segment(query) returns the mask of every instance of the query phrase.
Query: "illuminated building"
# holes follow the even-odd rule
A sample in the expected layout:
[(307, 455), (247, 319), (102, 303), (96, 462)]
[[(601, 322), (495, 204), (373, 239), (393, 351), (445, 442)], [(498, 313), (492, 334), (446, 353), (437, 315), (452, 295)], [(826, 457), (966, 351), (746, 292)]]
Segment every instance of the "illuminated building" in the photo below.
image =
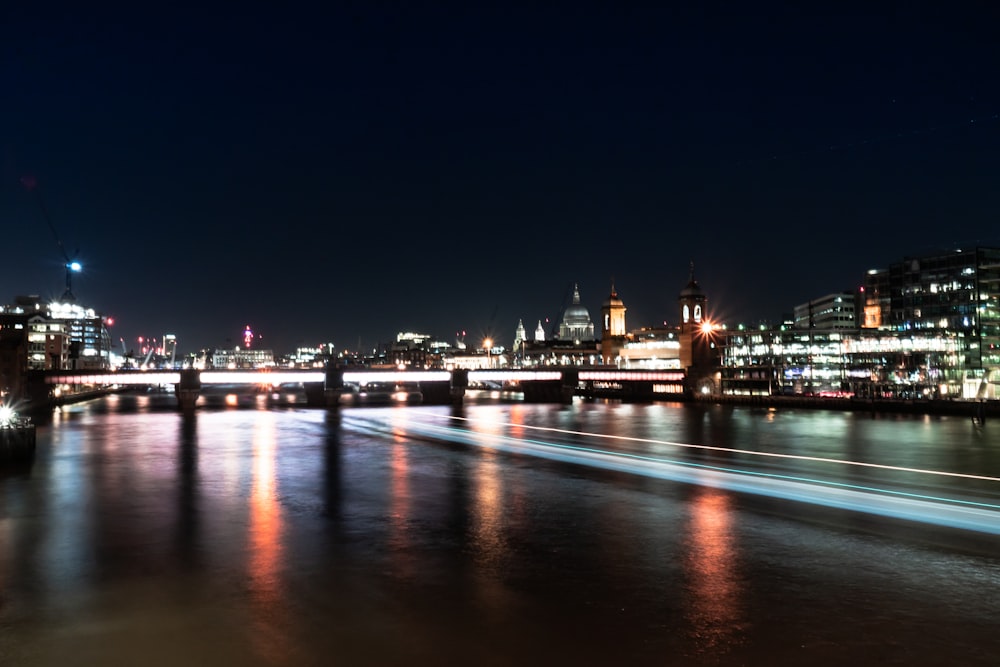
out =
[(431, 335), (411, 332), (399, 332), (388, 353), (389, 361), (397, 368), (427, 369), (444, 367), (446, 354), (454, 349), (450, 344), (440, 341), (435, 341)]
[(680, 354), (681, 345), (676, 327), (663, 327), (641, 328), (628, 333), (611, 362), (620, 368), (632, 370), (658, 370), (681, 369)]
[(165, 334), (163, 338), (163, 347), (162, 352), (163, 356), (171, 359), (171, 366), (176, 358), (176, 352), (177, 344), (176, 335), (172, 334)]
[[(723, 393), (845, 394), (893, 398), (996, 398), (997, 373), (1000, 366), (1000, 249), (979, 248), (905, 258), (886, 269), (869, 271), (859, 292), (865, 318), (858, 329), (841, 328), (832, 319), (813, 327), (744, 328), (721, 332), (724, 356), (720, 375)], [(814, 316), (817, 308), (820, 299), (812, 301)]]
[(25, 377), (29, 370), (102, 370), (110, 367), (111, 342), (105, 319), (92, 309), (82, 307), (74, 303), (57, 302), (46, 304), (37, 296), (18, 296), (12, 305), (0, 307), (0, 395), (24, 396)]
[(616, 358), (620, 356), (619, 351), (624, 347), (626, 339), (626, 333), (625, 314), (627, 310), (612, 283), (611, 292), (602, 304), (601, 313), (602, 328), (601, 335), (601, 353), (604, 364), (614, 364)]
[[(900, 332), (920, 332), (964, 339), (962, 364), (970, 370), (1000, 366), (1000, 248), (978, 248), (906, 258), (889, 266), (887, 279), (879, 272), (869, 272), (865, 285), (866, 307), (878, 305), (880, 327)], [(885, 289), (886, 281), (889, 292), (888, 298), (877, 298), (877, 288)]]
[(559, 327), (558, 338), (562, 341), (571, 341), (575, 344), (594, 340), (594, 326), (587, 308), (582, 305), (580, 297), (578, 285), (574, 284), (571, 304), (565, 310)]
[(233, 349), (216, 349), (212, 356), (212, 367), (216, 369), (243, 369), (266, 368), (276, 366), (273, 351), (266, 349), (243, 349), (237, 347)]
[(856, 316), (858, 295), (848, 292), (838, 292), (814, 299), (794, 307), (794, 327), (800, 329), (812, 328), (827, 329), (859, 329), (859, 323)]
[(54, 302), (46, 304), (37, 296), (20, 296), (15, 299), (15, 304), (0, 309), (0, 328), (7, 330), (8, 334), (25, 337), (27, 360), (27, 368), (35, 370), (58, 370), (62, 369), (95, 370), (110, 368), (111, 341), (104, 317), (94, 311), (72, 302)]
[(41, 315), (33, 315), (28, 320), (28, 367), (33, 370), (55, 370), (69, 368), (70, 344), (65, 322), (51, 319)]

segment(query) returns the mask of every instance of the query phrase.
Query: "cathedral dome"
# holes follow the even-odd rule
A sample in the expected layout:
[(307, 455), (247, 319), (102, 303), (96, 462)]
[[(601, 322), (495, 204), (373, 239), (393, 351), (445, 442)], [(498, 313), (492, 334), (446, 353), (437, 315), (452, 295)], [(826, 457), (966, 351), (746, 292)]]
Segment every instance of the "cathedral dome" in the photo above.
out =
[(559, 329), (559, 338), (566, 340), (572, 340), (576, 342), (594, 339), (594, 326), (587, 308), (581, 304), (578, 285), (574, 285), (572, 304), (566, 308)]
[(568, 325), (583, 324), (585, 325), (591, 321), (589, 310), (585, 307), (581, 305), (571, 305), (564, 311), (563, 323)]

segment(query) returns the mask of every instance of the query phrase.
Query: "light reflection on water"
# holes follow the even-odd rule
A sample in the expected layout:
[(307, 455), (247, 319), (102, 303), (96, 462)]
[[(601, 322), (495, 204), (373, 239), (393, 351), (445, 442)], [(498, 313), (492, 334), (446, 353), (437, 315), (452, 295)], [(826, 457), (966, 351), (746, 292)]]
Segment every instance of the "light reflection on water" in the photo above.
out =
[(690, 501), (690, 521), (687, 532), (687, 550), (685, 561), (690, 598), (686, 606), (693, 633), (698, 640), (698, 653), (713, 656), (723, 656), (732, 651), (742, 639), (745, 626), (742, 609), (744, 592), (738, 571), (740, 557), (732, 524), (735, 520), (731, 495), (708, 486), (695, 490)]
[(250, 495), (248, 566), (252, 622), (254, 626), (252, 637), (260, 654), (269, 661), (277, 663), (294, 652), (289, 635), (292, 622), (289, 618), (282, 572), (285, 567), (282, 509), (278, 498), (278, 481), (276, 473), (277, 435), (272, 413), (263, 412), (255, 416), (252, 432), (252, 477)]
[[(958, 533), (743, 497), (723, 490), (697, 487), (412, 436), (416, 418), (448, 421), (448, 408), (346, 410), (339, 414), (302, 410), (216, 409), (183, 418), (148, 396), (124, 396), (60, 410), (39, 432), (39, 454), (29, 474), (0, 476), (0, 664), (109, 663), (124, 656), (149, 664), (277, 664), (376, 663), (494, 664), (555, 662), (657, 664), (765, 664), (772, 655), (801, 659), (802, 646), (823, 646), (828, 653), (804, 655), (812, 662), (863, 661), (880, 640), (927, 664), (962, 657), (967, 665), (1000, 649), (1000, 641), (984, 621), (1000, 615), (1000, 565), (995, 542), (967, 541)], [(1000, 473), (1000, 429), (975, 431), (965, 420), (875, 419), (864, 415), (770, 412), (676, 406), (579, 403), (568, 406), (472, 405), (463, 412), (477, 436), (535, 438), (534, 426), (617, 435), (650, 441), (617, 443), (625, 451), (678, 455), (665, 441), (839, 456), (995, 474)], [(877, 603), (878, 637), (857, 613), (857, 589)]]

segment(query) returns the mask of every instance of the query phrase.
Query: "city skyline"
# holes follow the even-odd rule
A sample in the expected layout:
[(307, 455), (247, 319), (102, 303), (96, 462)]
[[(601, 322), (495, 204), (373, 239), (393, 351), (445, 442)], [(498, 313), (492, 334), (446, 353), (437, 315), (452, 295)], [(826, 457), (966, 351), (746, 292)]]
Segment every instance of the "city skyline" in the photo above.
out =
[(592, 5), (524, 10), (384, 6), (192, 17), (135, 9), (128, 13), (40, 16), (23, 6), (9, 11), (2, 32), (3, 125), (0, 212), (7, 233), (0, 282), (8, 302), (21, 293), (57, 298), (64, 289), (63, 249), (84, 263), (72, 286), (81, 302), (117, 319), (114, 338), (174, 333), (184, 350), (238, 343), (247, 323), (276, 351), (331, 341), (340, 349), (374, 345), (402, 329), (510, 341), (518, 320), (557, 319), (575, 282), (592, 317), (614, 283), (628, 307), (629, 328), (676, 322), (676, 297), (693, 263), (712, 310), (727, 321), (775, 320), (809, 298), (858, 287), (865, 271), (929, 249), (973, 245), (1000, 246), (995, 230), (1000, 197), (994, 186), (1000, 134), (995, 54), (988, 23), (972, 9), (897, 8), (884, 14), (845, 8), (807, 13), (781, 5), (754, 11), (722, 4), (700, 9), (625, 9)]

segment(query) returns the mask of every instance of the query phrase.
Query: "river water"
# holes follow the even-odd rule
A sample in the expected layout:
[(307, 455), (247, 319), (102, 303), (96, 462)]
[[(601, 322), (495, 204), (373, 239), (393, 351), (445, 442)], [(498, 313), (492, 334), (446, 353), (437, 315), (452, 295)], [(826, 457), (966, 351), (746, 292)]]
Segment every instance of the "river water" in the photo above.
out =
[(536, 665), (547, 664), (714, 665), (995, 665), (1000, 645), (1000, 421), (978, 426), (965, 419), (661, 404), (574, 403), (571, 407), (478, 401), (457, 412), (447, 407), (357, 408), (335, 412), (260, 405), (202, 410), (190, 418), (175, 412), (170, 397), (122, 395), (62, 408), (38, 429), (38, 451), (31, 467), (0, 472), (0, 665)]

